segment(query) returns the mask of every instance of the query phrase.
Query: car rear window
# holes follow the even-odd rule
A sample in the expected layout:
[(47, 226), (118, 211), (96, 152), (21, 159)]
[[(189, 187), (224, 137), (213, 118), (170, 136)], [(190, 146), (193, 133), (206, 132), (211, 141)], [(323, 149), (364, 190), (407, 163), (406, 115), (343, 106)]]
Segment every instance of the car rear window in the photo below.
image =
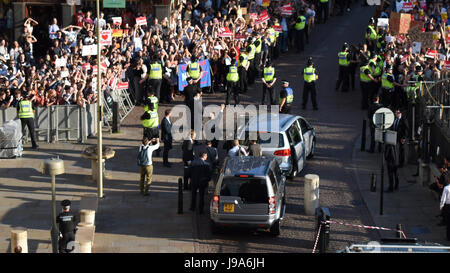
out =
[(220, 194), (222, 196), (233, 196), (240, 197), (244, 203), (268, 203), (268, 195), (266, 183), (266, 180), (259, 178), (245, 178), (233, 177), (223, 178)]
[[(257, 143), (261, 145), (262, 148), (279, 148), (284, 147), (284, 138), (282, 134), (278, 133), (258, 132), (257, 134), (256, 132), (257, 138)], [(245, 140), (240, 141), (241, 145), (249, 146), (250, 142), (249, 136), (253, 137), (254, 133), (250, 134), (250, 132), (246, 131), (245, 134)]]

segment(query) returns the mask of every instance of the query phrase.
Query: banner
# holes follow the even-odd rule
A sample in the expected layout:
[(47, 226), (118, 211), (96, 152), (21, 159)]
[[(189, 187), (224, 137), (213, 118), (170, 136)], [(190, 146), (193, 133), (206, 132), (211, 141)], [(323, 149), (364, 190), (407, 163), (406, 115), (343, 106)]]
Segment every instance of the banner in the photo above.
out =
[(263, 10), (259, 15), (257, 20), (256, 23), (257, 24), (263, 23), (268, 21), (270, 20), (270, 16), (268, 14), (267, 10)]
[(103, 8), (126, 8), (126, 0), (103, 0)]
[(123, 37), (123, 30), (121, 29), (114, 29), (112, 32), (112, 37), (120, 38)]
[(119, 82), (121, 83), (117, 83), (117, 90), (119, 90), (128, 89), (129, 87), (129, 83), (127, 82)]
[(137, 18), (136, 19), (136, 25), (140, 25), (139, 26), (143, 25), (147, 25), (147, 21), (146, 17), (139, 17)]
[(122, 18), (120, 17), (112, 17), (113, 25), (122, 25)]
[(93, 45), (84, 45), (82, 49), (82, 56), (86, 56), (97, 55), (97, 45), (95, 44)]
[(112, 31), (110, 30), (104, 30), (100, 32), (101, 36), (101, 45), (104, 46), (108, 46), (112, 45)]
[(221, 27), (220, 29), (219, 27), (219, 37), (223, 38), (228, 37), (226, 38), (231, 38), (233, 37), (233, 33), (231, 32), (229, 28), (225, 27)]
[(285, 16), (291, 16), (293, 13), (293, 9), (291, 5), (292, 4), (289, 4), (282, 6), (281, 10), (281, 14)]
[(437, 50), (432, 50), (428, 49), (426, 53), (425, 57), (429, 58), (433, 58), (433, 59), (438, 56), (438, 54)]
[[(210, 64), (208, 59), (198, 62), (202, 69), (202, 77), (200, 81), (200, 86), (201, 88), (211, 86)], [(188, 75), (187, 73), (187, 69), (188, 65), (186, 64), (181, 64), (178, 66), (179, 72), (178, 81), (179, 91), (183, 91), (184, 89), (188, 84), (186, 80), (186, 79)]]

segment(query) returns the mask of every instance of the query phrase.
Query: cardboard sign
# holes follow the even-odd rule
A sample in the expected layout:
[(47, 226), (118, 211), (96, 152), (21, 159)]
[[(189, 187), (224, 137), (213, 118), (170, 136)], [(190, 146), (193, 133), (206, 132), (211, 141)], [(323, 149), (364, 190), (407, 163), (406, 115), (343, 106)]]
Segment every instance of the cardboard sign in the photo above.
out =
[(419, 42), (413, 42), (412, 45), (412, 53), (415, 54), (420, 54), (421, 50), (421, 43)]
[(65, 70), (61, 72), (61, 77), (64, 78), (69, 77), (69, 71), (67, 70)]
[(411, 20), (411, 15), (406, 13), (398, 14), (400, 13), (391, 12), (389, 22), (391, 33), (398, 34), (406, 34), (410, 28)]
[(262, 7), (266, 7), (266, 8), (270, 6), (270, 0), (262, 0)]
[(112, 45), (112, 31), (110, 30), (102, 30), (100, 34), (101, 45), (105, 46), (109, 46)]
[(82, 56), (86, 56), (97, 55), (97, 45), (95, 44), (93, 45), (84, 45), (82, 49)]
[(113, 25), (122, 25), (122, 18), (120, 17), (112, 17)]
[(123, 30), (121, 29), (114, 29), (112, 32), (112, 37), (119, 38), (123, 37)]
[(397, 41), (402, 44), (403, 43), (407, 40), (402, 36), (404, 35), (397, 35)]
[(136, 18), (136, 25), (142, 26), (143, 25), (147, 26), (145, 25), (147, 25), (147, 21), (146, 17), (140, 17)]
[(420, 25), (419, 26), (415, 26), (413, 29), (412, 27), (408, 33), (409, 36), (412, 41), (420, 42), (422, 48), (431, 48), (434, 46), (433, 41), (433, 33), (431, 32), (422, 32), (421, 28), (423, 28)]
[(55, 60), (55, 67), (65, 67), (67, 64), (67, 60), (64, 58), (59, 58)]

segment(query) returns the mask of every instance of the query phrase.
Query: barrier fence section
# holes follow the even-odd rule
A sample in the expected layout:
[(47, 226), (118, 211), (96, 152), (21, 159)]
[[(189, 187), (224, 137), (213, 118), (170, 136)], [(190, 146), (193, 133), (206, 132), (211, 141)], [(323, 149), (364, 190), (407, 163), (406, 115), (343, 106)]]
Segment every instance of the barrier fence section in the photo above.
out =
[(121, 123), (132, 110), (133, 110), (134, 106), (131, 99), (129, 94), (128, 89), (123, 89), (116, 86), (113, 90), (109, 86), (107, 90), (109, 96), (102, 96), (102, 100), (104, 108), (104, 125), (108, 127), (111, 132), (113, 120), (113, 110), (112, 106), (113, 102), (117, 102), (119, 106), (118, 118)]
[[(59, 105), (47, 107), (36, 107), (35, 118), (35, 125), (36, 137), (38, 141), (52, 142), (59, 141), (73, 141), (84, 142), (88, 136), (97, 134), (97, 127), (96, 123), (97, 115), (97, 104), (91, 104), (84, 107), (80, 107), (77, 105)], [(0, 109), (0, 127), (6, 122), (18, 118), (16, 108)]]

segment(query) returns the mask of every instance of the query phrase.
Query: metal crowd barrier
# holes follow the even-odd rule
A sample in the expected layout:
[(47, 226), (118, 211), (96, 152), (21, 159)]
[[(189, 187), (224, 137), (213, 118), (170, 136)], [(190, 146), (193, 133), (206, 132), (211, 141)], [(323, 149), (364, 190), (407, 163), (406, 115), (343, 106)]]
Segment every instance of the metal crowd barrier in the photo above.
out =
[[(36, 136), (38, 141), (52, 142), (63, 141), (77, 141), (82, 143), (86, 140), (88, 136), (96, 134), (97, 130), (96, 124), (97, 114), (96, 110), (97, 108), (96, 103), (83, 108), (76, 105), (59, 105), (47, 107), (36, 107), (35, 118), (35, 126)], [(18, 118), (16, 108), (0, 109), (0, 127), (7, 121)]]
[[(113, 90), (110, 93), (113, 100), (119, 104), (119, 117), (121, 123), (132, 110), (133, 110), (134, 106), (127, 89), (117, 89), (117, 88)], [(102, 99), (104, 111), (104, 124), (108, 127), (110, 131), (112, 130), (113, 110), (104, 96), (102, 96)]]

